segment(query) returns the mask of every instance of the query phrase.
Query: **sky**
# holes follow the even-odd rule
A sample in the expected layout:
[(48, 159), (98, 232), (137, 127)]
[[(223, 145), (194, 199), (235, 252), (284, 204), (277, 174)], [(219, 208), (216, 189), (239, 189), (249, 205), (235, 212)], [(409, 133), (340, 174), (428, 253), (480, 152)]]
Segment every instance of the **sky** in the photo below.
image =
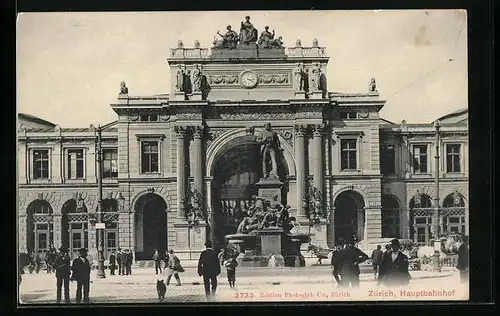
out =
[(224, 32), (228, 24), (238, 31), (240, 22), (247, 15), (251, 15), (251, 21), (260, 33), (266, 25), (283, 37), (284, 46), (293, 48), (297, 39), (301, 39), (303, 46), (311, 46), (313, 39), (317, 38), (320, 46), (326, 47), (330, 59), (327, 71), (328, 91), (334, 92), (358, 93), (367, 91), (370, 78), (375, 77), (381, 99), (388, 101), (380, 113), (381, 117), (397, 123), (404, 119), (409, 123), (428, 123), (445, 114), (468, 107), (467, 82), (467, 29), (466, 10), (419, 10), (385, 11), (227, 11), (183, 12), (134, 12), (20, 13), (17, 22), (17, 107), (19, 112), (34, 115), (64, 127), (84, 127), (112, 122), (118, 118), (109, 105), (116, 100), (121, 80), (126, 81), (130, 95), (149, 95), (169, 92), (169, 68), (165, 61), (170, 51), (181, 39), (186, 47), (192, 47), (195, 40), (199, 40), (201, 47), (211, 48), (216, 31)]

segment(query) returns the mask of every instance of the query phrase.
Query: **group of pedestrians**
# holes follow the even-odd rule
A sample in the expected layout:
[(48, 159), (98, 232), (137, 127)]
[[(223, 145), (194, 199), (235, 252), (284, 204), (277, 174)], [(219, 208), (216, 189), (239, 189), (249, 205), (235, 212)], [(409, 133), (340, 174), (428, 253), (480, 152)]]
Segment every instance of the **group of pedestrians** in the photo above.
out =
[(118, 266), (118, 275), (131, 275), (132, 273), (133, 256), (132, 252), (128, 249), (122, 251), (121, 248), (118, 248), (118, 252), (115, 254), (114, 250), (109, 257), (109, 263), (110, 275), (115, 275), (115, 271)]
[[(373, 252), (371, 257), (375, 276), (379, 285), (395, 286), (408, 284), (411, 277), (408, 271), (408, 257), (401, 252), (401, 246), (398, 239), (393, 239), (383, 253), (379, 244)], [(349, 287), (347, 286), (359, 287), (359, 277), (360, 273), (359, 264), (364, 262), (370, 258), (370, 257), (355, 246), (355, 239), (350, 239), (344, 248), (338, 248), (333, 252), (331, 262), (333, 275), (340, 287)]]

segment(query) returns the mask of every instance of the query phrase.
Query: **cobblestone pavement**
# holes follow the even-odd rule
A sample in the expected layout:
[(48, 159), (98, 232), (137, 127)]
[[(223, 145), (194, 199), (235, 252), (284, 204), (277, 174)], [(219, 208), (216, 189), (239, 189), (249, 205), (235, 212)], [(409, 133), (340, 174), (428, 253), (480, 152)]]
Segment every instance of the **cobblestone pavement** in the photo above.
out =
[[(458, 272), (426, 273), (412, 273), (413, 278), (409, 286), (405, 288), (406, 292), (400, 290), (382, 291), (377, 292), (376, 283), (371, 275), (362, 275), (359, 289), (355, 290), (348, 289), (344, 290), (333, 284), (331, 274), (320, 276), (282, 276), (270, 273), (267, 277), (237, 277), (237, 284), (236, 289), (229, 288), (224, 271), (219, 278), (219, 284), (215, 301), (224, 302), (275, 301), (331, 301), (354, 300), (432, 300), (436, 299), (447, 300), (457, 300), (466, 298), (468, 294), (466, 290), (459, 282)], [(158, 303), (155, 285), (157, 277), (150, 269), (136, 269), (133, 276), (108, 276), (104, 279), (96, 279), (93, 270), (90, 295), (92, 304), (107, 303)], [(30, 275), (24, 275), (20, 290), (20, 296), (22, 304), (55, 304), (56, 298), (55, 288), (56, 280), (53, 274), (42, 273)], [(166, 299), (163, 304), (173, 303), (206, 302), (202, 281), (193, 271), (181, 274), (182, 286), (175, 286), (174, 277), (168, 289)], [(70, 294), (73, 300), (76, 287), (76, 283), (70, 283)], [(433, 289), (442, 292), (432, 292)]]

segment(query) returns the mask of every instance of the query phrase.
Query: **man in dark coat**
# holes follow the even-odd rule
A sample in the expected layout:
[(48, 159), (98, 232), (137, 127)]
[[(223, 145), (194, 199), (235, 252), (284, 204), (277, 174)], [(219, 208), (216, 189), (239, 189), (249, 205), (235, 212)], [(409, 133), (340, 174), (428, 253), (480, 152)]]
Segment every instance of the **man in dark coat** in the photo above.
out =
[(463, 241), (458, 250), (458, 257), (457, 268), (460, 272), (460, 278), (462, 283), (466, 283), (468, 281), (469, 273), (469, 253), (468, 240), (468, 236), (464, 236), (463, 238), (462, 236), (462, 242)]
[(113, 250), (109, 258), (109, 265), (110, 273), (111, 275), (115, 275), (116, 263), (116, 256), (114, 252)]
[(353, 288), (359, 286), (359, 275), (360, 273), (359, 264), (369, 259), (368, 255), (363, 252), (355, 247), (355, 239), (351, 238), (347, 243), (347, 247), (342, 250), (339, 254), (340, 270), (341, 282), (341, 286), (348, 287), (350, 283)]
[(83, 299), (84, 303), (89, 303), (89, 294), (91, 265), (87, 257), (87, 249), (81, 248), (79, 251), (79, 257), (73, 260), (71, 281), (76, 280), (77, 282), (76, 299), (76, 303), (80, 303), (82, 298), (82, 289), (83, 291)]
[(70, 303), (69, 285), (71, 270), (71, 264), (69, 255), (67, 250), (61, 246), (60, 251), (55, 260), (54, 265), (57, 283), (57, 303), (60, 303), (61, 299), (62, 286), (64, 285), (64, 297), (65, 303)]
[(205, 292), (207, 298), (210, 302), (212, 296), (214, 296), (216, 291), (217, 285), (217, 277), (221, 271), (220, 263), (218, 258), (218, 254), (212, 248), (212, 244), (209, 240), (205, 244), (206, 248), (201, 254), (199, 259), (198, 266), (198, 272), (199, 276), (203, 276)]
[(126, 249), (126, 254), (125, 267), (126, 275), (132, 275), (132, 268), (133, 260), (133, 256), (132, 252), (128, 249)]
[(123, 275), (123, 253), (121, 249), (122, 248), (118, 248), (118, 252), (116, 258), (118, 266), (119, 274), (119, 275)]
[(336, 246), (332, 253), (331, 261), (332, 273), (338, 285), (339, 284), (340, 285), (341, 284), (341, 280), (339, 276), (340, 269), (339, 254), (340, 250), (341, 252), (341, 248), (340, 246)]
[(377, 247), (372, 253), (371, 260), (372, 258), (372, 264), (374, 273), (375, 281), (377, 278), (377, 276), (380, 264), (382, 259), (383, 253), (381, 249), (381, 245), (377, 245)]
[(409, 265), (408, 261), (408, 257), (400, 251), (401, 247), (400, 243), (398, 239), (393, 239), (391, 242), (391, 250), (384, 253), (380, 266), (379, 271), (379, 284), (383, 284), (389, 286), (396, 286), (407, 285), (410, 279), (410, 275), (408, 269)]

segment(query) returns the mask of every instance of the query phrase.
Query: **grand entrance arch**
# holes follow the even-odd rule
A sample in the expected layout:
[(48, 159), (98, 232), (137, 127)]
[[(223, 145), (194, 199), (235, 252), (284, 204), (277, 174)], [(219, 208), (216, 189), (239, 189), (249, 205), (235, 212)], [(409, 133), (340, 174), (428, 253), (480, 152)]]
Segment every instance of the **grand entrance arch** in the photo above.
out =
[[(224, 245), (224, 237), (228, 234), (232, 234), (236, 233), (237, 228), (243, 217), (242, 209), (249, 206), (252, 200), (252, 196), (258, 194), (258, 188), (256, 184), (263, 176), (262, 172), (261, 149), (260, 144), (251, 136), (242, 136), (231, 140), (225, 144), (224, 149), (215, 159), (211, 173), (213, 176), (211, 200), (213, 215), (213, 221), (214, 225), (213, 230), (214, 246), (217, 250)], [(283, 154), (279, 153), (277, 157), (277, 165), (278, 177), (282, 182), (288, 174), (288, 167)], [(282, 203), (286, 203), (286, 188), (282, 189), (281, 199)]]
[(151, 259), (156, 249), (162, 254), (167, 250), (167, 204), (161, 196), (153, 193), (148, 193), (138, 198), (134, 206), (135, 214), (135, 231), (136, 259)]
[(352, 190), (348, 190), (339, 194), (335, 200), (334, 205), (335, 209), (334, 222), (335, 240), (336, 244), (341, 244), (353, 235), (357, 236), (358, 240), (362, 240), (364, 237), (364, 231), (365, 217), (364, 206), (365, 208), (364, 200), (360, 193)]

